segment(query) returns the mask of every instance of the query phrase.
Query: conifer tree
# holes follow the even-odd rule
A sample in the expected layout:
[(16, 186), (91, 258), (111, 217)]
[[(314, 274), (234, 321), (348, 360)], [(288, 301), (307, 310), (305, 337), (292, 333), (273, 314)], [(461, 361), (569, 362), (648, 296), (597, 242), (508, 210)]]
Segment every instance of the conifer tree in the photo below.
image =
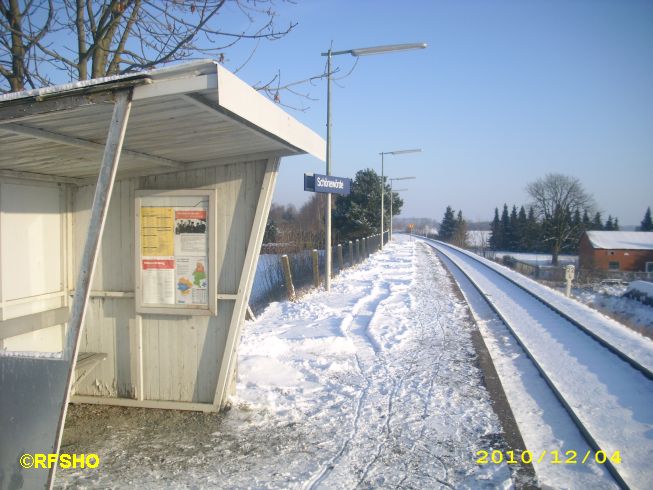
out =
[(644, 219), (642, 220), (641, 225), (639, 228), (639, 231), (653, 231), (653, 222), (651, 216), (651, 211), (650, 207), (648, 207), (645, 213)]
[(614, 222), (614, 231), (619, 231), (620, 229), (619, 225), (619, 221), (617, 217), (615, 217)]
[(569, 244), (568, 248), (570, 252), (575, 253), (577, 252), (580, 243), (580, 239), (586, 228), (584, 227), (583, 223), (583, 219), (581, 216), (580, 210), (576, 207), (572, 220), (572, 229), (576, 230)]
[(494, 218), (490, 225), (491, 234), (489, 240), (489, 245), (492, 250), (498, 250), (502, 240), (501, 233), (501, 224), (499, 216), (498, 208), (495, 208)]
[(507, 240), (507, 249), (511, 251), (518, 251), (519, 247), (520, 232), (519, 228), (518, 219), (517, 209), (515, 205), (513, 205), (509, 218), (509, 226)]
[(536, 217), (534, 208), (531, 206), (528, 210), (526, 235), (527, 251), (531, 252), (535, 252), (539, 251), (540, 247), (539, 230), (540, 225)]
[(611, 215), (609, 215), (604, 227), (604, 230), (607, 231), (614, 231), (614, 227), (613, 220)]
[(442, 222), (441, 222), (438, 234), (438, 239), (447, 242), (451, 241), (453, 237), (455, 229), (455, 225), (456, 221), (454, 212), (451, 206), (447, 206)]
[(604, 229), (604, 227), (602, 221), (601, 213), (597, 211), (592, 222), (591, 226), (591, 230), (595, 230), (599, 231)]
[(582, 223), (583, 230), (586, 231), (591, 229), (591, 221), (589, 217), (588, 211), (586, 208), (583, 213), (582, 219), (581, 223)]
[(527, 240), (527, 217), (525, 209), (523, 205), (520, 208), (518, 216), (518, 228), (519, 232), (518, 234), (519, 238), (518, 243), (518, 251), (528, 251)]
[(499, 249), (504, 250), (509, 246), (509, 238), (511, 234), (510, 227), (510, 221), (507, 204), (504, 203), (504, 205), (501, 217), (501, 230), (502, 240), (499, 245)]

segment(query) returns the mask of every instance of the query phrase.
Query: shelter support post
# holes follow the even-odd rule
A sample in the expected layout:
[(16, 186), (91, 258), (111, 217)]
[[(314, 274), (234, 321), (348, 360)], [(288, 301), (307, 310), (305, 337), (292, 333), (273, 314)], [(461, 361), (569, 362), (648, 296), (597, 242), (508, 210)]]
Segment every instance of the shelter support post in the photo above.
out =
[[(131, 108), (132, 89), (116, 93), (114, 108), (105, 147), (92, 205), (91, 216), (86, 240), (75, 287), (75, 295), (73, 301), (64, 348), (64, 358), (69, 362), (68, 381), (55, 441), (55, 453), (59, 450), (71, 390), (74, 379), (74, 370), (79, 347), (80, 335), (86, 312), (90, 290), (114, 183)], [(49, 487), (53, 484), (55, 473), (54, 465), (49, 480)]]
[(253, 282), (256, 265), (264, 234), (266, 221), (271, 203), (279, 167), (279, 157), (268, 159), (261, 189), (253, 222), (242, 272), (240, 277), (237, 296), (227, 335), (224, 353), (220, 362), (218, 378), (214, 401), (214, 405), (222, 407), (226, 404), (229, 389), (229, 383), (233, 379), (237, 358), (237, 349), (240, 339), (240, 333), (249, 299), (249, 294)]

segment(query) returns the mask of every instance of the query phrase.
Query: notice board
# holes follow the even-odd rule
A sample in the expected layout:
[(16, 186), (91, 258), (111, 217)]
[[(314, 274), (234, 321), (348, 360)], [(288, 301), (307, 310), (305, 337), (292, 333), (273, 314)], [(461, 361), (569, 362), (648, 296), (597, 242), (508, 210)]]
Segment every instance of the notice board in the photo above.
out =
[(136, 311), (144, 313), (187, 315), (217, 315), (215, 247), (216, 240), (215, 217), (215, 189), (201, 190), (149, 191), (137, 191), (135, 209), (136, 241)]

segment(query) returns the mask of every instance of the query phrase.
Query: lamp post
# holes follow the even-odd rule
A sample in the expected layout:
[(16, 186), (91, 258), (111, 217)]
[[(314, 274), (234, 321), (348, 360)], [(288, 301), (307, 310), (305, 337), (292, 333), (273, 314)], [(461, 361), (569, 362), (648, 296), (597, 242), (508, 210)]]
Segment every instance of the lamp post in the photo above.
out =
[[(421, 152), (421, 149), (408, 149), (406, 150), (398, 150), (387, 152), (381, 152), (380, 154), (382, 158), (381, 189), (381, 250), (383, 250), (384, 234), (384, 196), (385, 192), (384, 171), (384, 155), (395, 155), (411, 153)], [(390, 218), (392, 219), (392, 215)]]
[[(412, 43), (408, 44), (396, 44), (346, 50), (334, 51), (330, 49), (325, 53), (320, 54), (327, 57), (327, 113), (326, 164), (326, 175), (331, 175), (331, 74), (331, 58), (336, 55), (349, 54), (356, 57), (417, 49), (423, 49), (427, 47), (427, 43)], [(325, 289), (330, 292), (331, 276), (331, 263), (332, 259), (331, 255), (331, 194), (327, 193), (326, 213), (325, 222)]]
[[(391, 190), (390, 197), (390, 220), (389, 237), (389, 241), (392, 240), (393, 230), (393, 181), (398, 180), (405, 180), (414, 179), (417, 177), (412, 176), (408, 177), (389, 178)], [(396, 192), (408, 190), (409, 189), (395, 189)]]

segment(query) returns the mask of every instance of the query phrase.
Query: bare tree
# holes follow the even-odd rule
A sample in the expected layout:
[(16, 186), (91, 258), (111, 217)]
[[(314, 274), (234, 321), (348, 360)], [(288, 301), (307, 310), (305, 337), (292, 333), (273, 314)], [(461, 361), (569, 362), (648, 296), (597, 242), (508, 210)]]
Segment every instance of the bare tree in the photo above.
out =
[(26, 86), (35, 87), (42, 84), (36, 53), (38, 44), (50, 32), (55, 11), (52, 0), (37, 2), (22, 2), (18, 0), (0, 0), (0, 74), (6, 80), (6, 85), (0, 82), (0, 92), (22, 90)]
[(588, 212), (594, 208), (594, 198), (586, 192), (578, 179), (560, 174), (548, 174), (543, 178), (527, 185), (527, 191), (533, 201), (532, 207), (542, 221), (544, 235), (543, 240), (551, 245), (552, 261), (553, 265), (558, 265), (558, 257), (563, 246), (578, 233), (578, 225), (572, 218), (577, 210), (582, 214), (586, 209)]
[[(291, 23), (286, 27), (278, 29), (275, 25), (277, 15), (273, 8), (273, 0), (60, 0), (55, 7), (52, 0), (0, 0), (0, 76), (0, 92), (12, 91), (52, 84), (52, 73), (64, 71), (70, 80), (82, 80), (148, 69), (176, 61), (210, 57), (224, 61), (224, 51), (243, 39), (276, 40), (288, 34), (297, 24)], [(244, 17), (250, 27), (244, 30), (232, 30), (226, 27), (236, 15)], [(280, 90), (278, 74), (268, 83), (260, 84), (259, 89), (267, 92)]]

